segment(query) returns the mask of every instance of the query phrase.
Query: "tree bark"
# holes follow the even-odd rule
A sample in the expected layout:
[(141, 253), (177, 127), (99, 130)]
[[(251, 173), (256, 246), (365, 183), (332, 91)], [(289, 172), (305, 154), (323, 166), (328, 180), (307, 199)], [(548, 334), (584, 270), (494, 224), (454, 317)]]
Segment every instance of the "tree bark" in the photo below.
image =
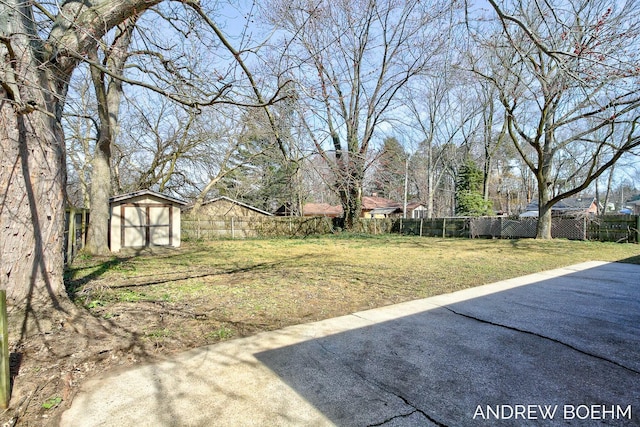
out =
[[(87, 233), (86, 253), (97, 255), (106, 255), (110, 253), (108, 237), (110, 212), (109, 199), (112, 194), (111, 157), (111, 147), (114, 142), (118, 131), (119, 109), (123, 93), (122, 82), (110, 76), (106, 78), (105, 73), (94, 67), (90, 67), (92, 80), (98, 103), (98, 109), (99, 123), (98, 138), (92, 162), (90, 200), (91, 213)], [(122, 74), (128, 54), (128, 48), (136, 21), (135, 17), (120, 25), (113, 44), (107, 55), (105, 62), (112, 72), (118, 75)], [(93, 49), (89, 56), (93, 61), (98, 62), (97, 49)]]
[(347, 230), (352, 231), (359, 220), (362, 210), (362, 195), (361, 186), (351, 185), (340, 193), (343, 210), (344, 228)]
[(540, 184), (538, 193), (539, 201), (539, 213), (536, 232), (536, 239), (551, 239), (552, 237), (551, 231), (552, 227), (552, 206), (549, 202), (550, 199), (549, 194), (549, 189)]
[[(0, 79), (2, 83), (0, 107), (0, 226), (0, 245), (1, 263), (0, 286), (6, 290), (9, 303), (25, 303), (29, 306), (42, 299), (51, 300), (55, 306), (64, 294), (63, 277), (63, 249), (65, 187), (66, 183), (64, 142), (59, 112), (66, 87), (66, 77), (46, 67), (41, 67), (34, 50), (35, 27), (29, 22), (30, 10), (17, 1), (0, 4), (0, 14), (6, 17), (0, 29), (6, 40), (0, 49), (3, 59)], [(25, 13), (27, 19), (21, 19), (20, 13)]]
[[(4, 0), (0, 5), (0, 182), (0, 246), (1, 262), (0, 287), (6, 289), (9, 303), (29, 310), (35, 310), (37, 306), (59, 308), (66, 297), (63, 279), (63, 237), (64, 233), (66, 172), (64, 138), (61, 119), (69, 79), (80, 55), (108, 30), (125, 19), (159, 2), (142, 0), (94, 1), (91, 6), (69, 1), (62, 4), (61, 11), (52, 28), (49, 41), (40, 40), (30, 5), (20, 0)], [(68, 20), (73, 15), (74, 23)]]

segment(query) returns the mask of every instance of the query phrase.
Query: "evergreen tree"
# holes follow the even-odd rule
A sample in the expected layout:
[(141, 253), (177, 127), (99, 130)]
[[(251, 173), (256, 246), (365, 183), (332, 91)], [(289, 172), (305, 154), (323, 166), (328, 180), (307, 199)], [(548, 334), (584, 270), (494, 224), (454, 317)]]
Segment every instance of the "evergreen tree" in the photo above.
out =
[(483, 194), (483, 173), (473, 160), (467, 158), (459, 170), (456, 182), (456, 214), (460, 216), (477, 216), (488, 215), (492, 213), (492, 205), (490, 201), (484, 199)]
[(398, 201), (402, 200), (404, 196), (405, 168), (405, 162), (407, 158), (407, 154), (404, 148), (396, 138), (392, 137), (388, 137), (384, 139), (381, 153), (378, 159), (374, 181), (372, 185), (372, 192), (377, 193), (379, 196)]

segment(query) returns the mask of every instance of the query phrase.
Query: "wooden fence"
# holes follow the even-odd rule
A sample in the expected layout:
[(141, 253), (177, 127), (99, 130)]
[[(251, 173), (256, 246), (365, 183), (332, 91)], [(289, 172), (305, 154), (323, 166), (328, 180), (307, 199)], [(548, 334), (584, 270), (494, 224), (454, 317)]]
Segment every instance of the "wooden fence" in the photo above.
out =
[(640, 243), (640, 215), (630, 216), (632, 215), (616, 215), (614, 216), (606, 216), (594, 219), (589, 222), (587, 228), (587, 240), (593, 240), (619, 242)]
[(89, 209), (66, 208), (65, 219), (64, 242), (63, 244), (64, 260), (65, 264), (71, 262), (79, 250), (83, 248), (86, 242), (86, 235), (89, 219)]
[[(341, 231), (340, 224), (338, 219), (323, 217), (233, 217), (209, 216), (196, 216), (188, 214), (182, 216), (181, 237), (185, 240), (211, 240), (228, 238), (269, 237), (302, 237), (312, 235), (330, 234)], [(366, 234), (383, 234), (393, 232), (394, 220), (390, 219), (361, 219), (357, 224), (354, 232)]]
[(396, 231), (402, 234), (409, 235), (437, 237), (471, 237), (470, 232), (471, 218), (457, 217), (451, 217), (447, 218), (433, 218), (429, 219), (425, 218), (419, 219), (397, 219)]

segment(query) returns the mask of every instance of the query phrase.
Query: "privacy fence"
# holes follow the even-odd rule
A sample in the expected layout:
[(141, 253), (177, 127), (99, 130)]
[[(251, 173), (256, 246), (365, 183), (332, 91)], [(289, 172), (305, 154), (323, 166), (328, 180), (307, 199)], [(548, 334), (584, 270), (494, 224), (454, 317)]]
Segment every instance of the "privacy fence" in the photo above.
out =
[[(445, 237), (490, 238), (501, 238), (505, 239), (520, 238), (532, 238), (536, 236), (537, 218), (479, 217), (481, 218), (439, 218), (435, 219), (401, 220), (400, 232), (404, 234)], [(552, 222), (552, 228), (551, 233), (553, 238), (562, 238), (574, 240), (590, 240), (639, 243), (640, 216), (624, 216), (610, 216), (591, 218), (553, 217)]]
[[(274, 237), (300, 237), (318, 234), (331, 234), (341, 230), (338, 219), (323, 217), (225, 217), (182, 215), (181, 237), (186, 240), (209, 240), (221, 238)], [(361, 220), (354, 231), (358, 233), (373, 234), (392, 233), (395, 221), (391, 219), (374, 219), (370, 220)]]
[[(484, 217), (478, 218), (456, 218), (412, 219), (361, 219), (353, 232), (367, 234), (399, 233), (409, 235), (439, 237), (486, 238), (531, 238), (536, 236), (537, 218)], [(201, 216), (197, 217), (184, 215), (182, 219), (182, 239), (207, 240), (226, 238), (269, 237), (296, 237), (318, 234), (330, 234), (341, 230), (339, 220), (323, 217), (213, 217)], [(553, 218), (552, 229), (552, 237), (576, 240), (592, 240), (639, 243), (640, 216), (607, 216), (603, 218), (573, 218), (561, 217)]]

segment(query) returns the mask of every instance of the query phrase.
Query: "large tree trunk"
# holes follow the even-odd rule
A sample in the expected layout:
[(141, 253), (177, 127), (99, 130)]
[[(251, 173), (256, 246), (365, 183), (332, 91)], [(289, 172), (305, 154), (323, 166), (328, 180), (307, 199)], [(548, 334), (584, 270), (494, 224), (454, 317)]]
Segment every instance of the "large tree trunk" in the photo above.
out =
[(362, 210), (362, 195), (361, 186), (352, 185), (340, 192), (343, 211), (344, 229), (352, 231), (359, 220)]
[[(43, 300), (58, 306), (58, 300), (65, 295), (63, 283), (63, 248), (65, 187), (66, 183), (64, 138), (60, 124), (61, 103), (66, 90), (67, 76), (55, 72), (39, 63), (34, 52), (35, 27), (29, 24), (29, 7), (2, 3), (0, 13), (3, 17), (0, 33), (10, 35), (10, 41), (0, 47), (2, 58), (0, 77), (2, 84), (0, 106), (0, 247), (1, 261), (0, 288), (6, 289), (9, 302), (15, 304), (25, 304), (28, 308)], [(22, 20), (20, 13), (27, 14)]]
[[(46, 42), (39, 38), (30, 3), (19, 0), (3, 0), (0, 4), (0, 176), (0, 287), (7, 290), (8, 302), (30, 311), (39, 305), (46, 308), (59, 307), (66, 298), (63, 280), (63, 248), (66, 172), (64, 138), (61, 125), (61, 118), (68, 82), (77, 60), (75, 56), (81, 54), (108, 30), (126, 18), (155, 4), (160, 0), (101, 0), (90, 3), (62, 2), (62, 11), (52, 29), (50, 39)], [(69, 23), (69, 17), (74, 17), (75, 23)], [(66, 52), (76, 52), (67, 57)]]
[(111, 138), (101, 136), (98, 141), (92, 162), (90, 198), (90, 218), (87, 233), (87, 242), (85, 252), (96, 255), (106, 255), (110, 253), (108, 238), (109, 219), (110, 215), (109, 206), (109, 199), (111, 195), (111, 187), (110, 150)]
[[(91, 65), (90, 70), (98, 105), (99, 125), (98, 138), (92, 163), (90, 202), (91, 212), (87, 236), (86, 252), (97, 255), (106, 255), (110, 253), (108, 239), (109, 217), (110, 219), (109, 199), (112, 194), (111, 157), (111, 147), (114, 142), (119, 129), (119, 110), (123, 93), (122, 82), (112, 77), (107, 77), (103, 71)], [(134, 16), (118, 26), (114, 43), (108, 53), (105, 62), (110, 70), (117, 75), (122, 74), (128, 55), (128, 49), (137, 17)], [(94, 62), (98, 62), (97, 48), (93, 48), (88, 57)]]
[(345, 230), (352, 231), (359, 220), (362, 210), (362, 186), (364, 174), (364, 161), (355, 156), (346, 159), (338, 157), (338, 160), (342, 178), (337, 182), (338, 190), (343, 210), (343, 226)]
[(536, 235), (536, 239), (551, 239), (552, 237), (551, 233), (552, 225), (552, 206), (549, 202), (551, 198), (550, 189), (548, 184), (546, 184), (546, 179), (540, 179), (538, 182), (538, 190), (539, 212)]

